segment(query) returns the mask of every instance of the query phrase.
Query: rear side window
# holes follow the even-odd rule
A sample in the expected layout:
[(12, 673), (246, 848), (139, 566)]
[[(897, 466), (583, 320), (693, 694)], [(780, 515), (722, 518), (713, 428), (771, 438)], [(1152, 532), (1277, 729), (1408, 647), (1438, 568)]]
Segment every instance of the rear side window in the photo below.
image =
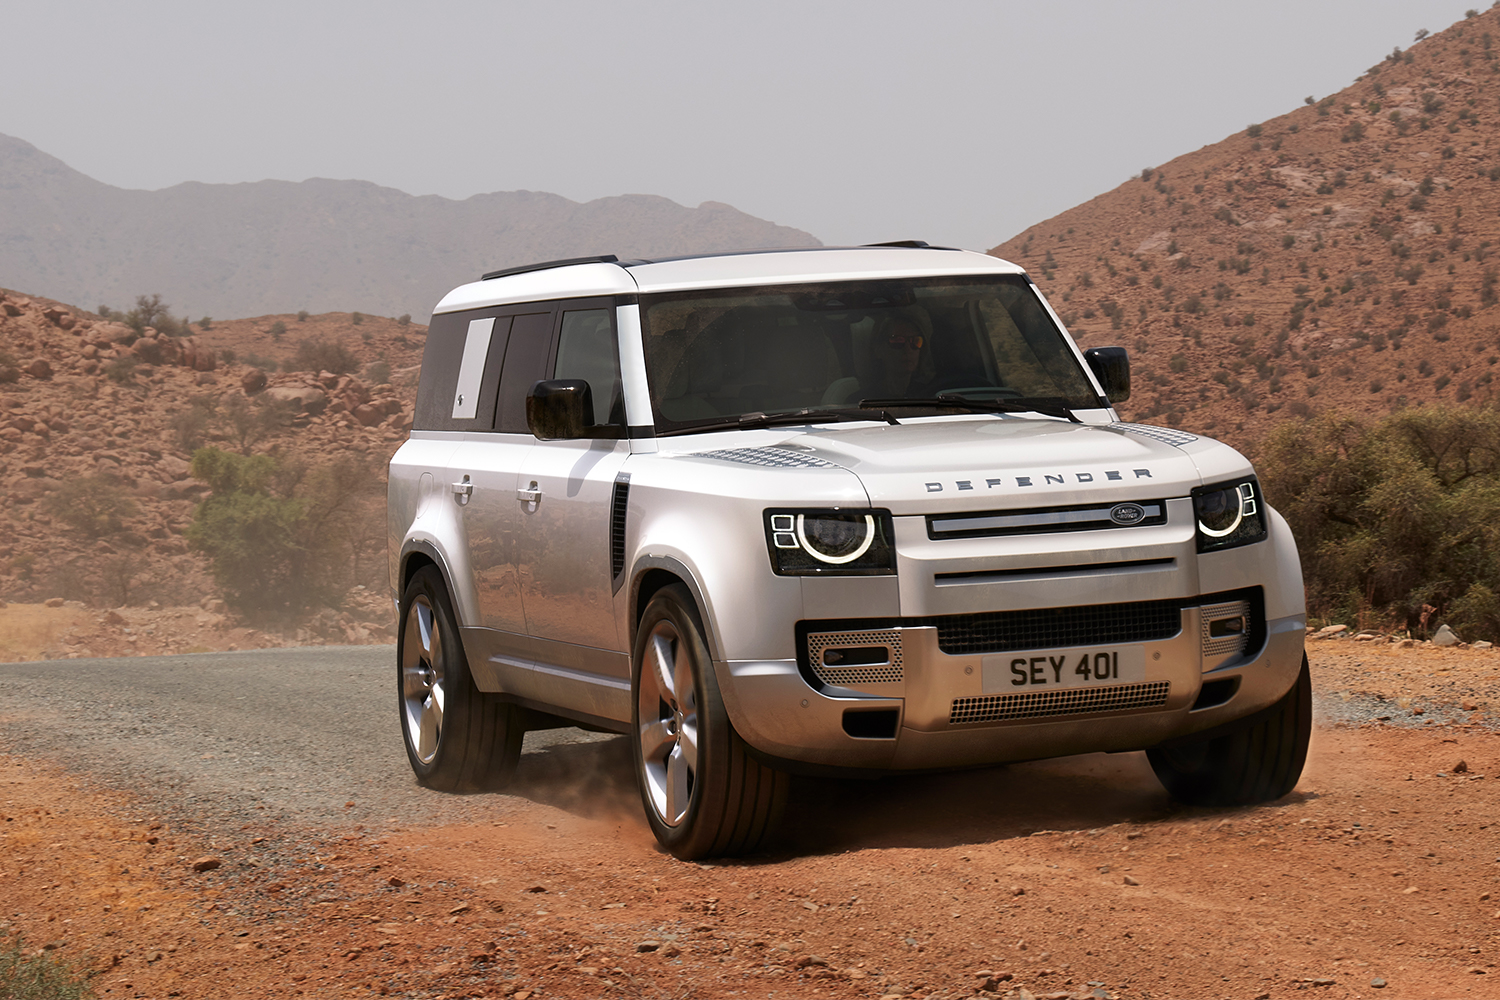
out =
[(416, 430), (448, 430), (487, 431), (492, 429), (501, 363), (506, 351), (512, 320), (509, 315), (497, 315), (497, 308), (459, 313), (435, 315), (429, 328), (423, 359), (413, 425)]
[(594, 411), (592, 421), (594, 425), (624, 424), (623, 394), (613, 320), (614, 310), (606, 308), (571, 310), (563, 313), (553, 377), (557, 379), (584, 379), (590, 384)]

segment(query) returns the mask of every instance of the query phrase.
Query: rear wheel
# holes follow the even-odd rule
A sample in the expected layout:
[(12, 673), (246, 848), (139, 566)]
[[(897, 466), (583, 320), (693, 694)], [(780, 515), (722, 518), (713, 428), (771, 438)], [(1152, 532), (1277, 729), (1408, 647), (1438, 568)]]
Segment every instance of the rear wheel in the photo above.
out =
[(1245, 805), (1275, 800), (1289, 793), (1298, 782), (1305, 762), (1311, 732), (1311, 689), (1308, 662), (1305, 654), (1297, 681), (1285, 696), (1245, 727), (1219, 737), (1165, 749), (1147, 750), (1147, 757), (1154, 771), (1173, 798), (1190, 805), (1215, 806)]
[(519, 708), (475, 688), (459, 637), (456, 619), (441, 574), (429, 565), (416, 572), (402, 599), (401, 631), (398, 641), (398, 698), (404, 743), (411, 768), (422, 785), (446, 791), (480, 791), (499, 787), (511, 778), (518, 763), (524, 731)]
[(678, 584), (660, 590), (648, 604), (639, 626), (633, 657), (635, 768), (647, 818), (658, 841), (675, 856), (685, 860), (746, 853), (757, 848), (771, 831), (786, 799), (789, 777), (754, 760), (730, 723), (719, 692), (696, 607), (685, 587)]

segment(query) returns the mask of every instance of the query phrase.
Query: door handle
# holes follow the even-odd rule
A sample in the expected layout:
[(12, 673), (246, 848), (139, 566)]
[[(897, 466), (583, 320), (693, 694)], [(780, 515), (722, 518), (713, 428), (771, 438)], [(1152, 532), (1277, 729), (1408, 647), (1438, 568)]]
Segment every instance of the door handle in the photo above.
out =
[(451, 484), (452, 491), (460, 505), (466, 505), (472, 496), (473, 488), (469, 475), (464, 475), (462, 482), (456, 482)]
[(517, 497), (519, 502), (531, 504), (538, 504), (542, 496), (542, 492), (538, 487), (538, 483), (532, 480), (528, 488), (517, 489)]

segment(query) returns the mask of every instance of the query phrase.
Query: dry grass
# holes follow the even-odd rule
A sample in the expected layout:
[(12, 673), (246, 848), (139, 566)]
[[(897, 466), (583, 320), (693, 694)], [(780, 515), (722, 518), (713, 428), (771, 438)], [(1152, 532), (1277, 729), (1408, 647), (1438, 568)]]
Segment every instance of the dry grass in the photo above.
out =
[(56, 646), (63, 632), (72, 627), (85, 624), (88, 619), (88, 610), (77, 606), (48, 607), (32, 604), (9, 604), (0, 609), (0, 662), (20, 662), (40, 659), (44, 650)]

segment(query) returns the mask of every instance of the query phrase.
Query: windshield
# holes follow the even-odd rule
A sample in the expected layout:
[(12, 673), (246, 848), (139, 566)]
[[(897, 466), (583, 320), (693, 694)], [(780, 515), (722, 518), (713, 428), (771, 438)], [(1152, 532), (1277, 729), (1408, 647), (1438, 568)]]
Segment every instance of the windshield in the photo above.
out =
[(837, 411), (858, 407), (862, 400), (933, 399), (938, 396), (1035, 404), (1054, 409), (1102, 406), (1066, 340), (1024, 278), (1015, 276), (904, 279), (702, 291), (643, 296), (642, 321), (651, 397), (658, 433), (731, 422), (744, 414)]

